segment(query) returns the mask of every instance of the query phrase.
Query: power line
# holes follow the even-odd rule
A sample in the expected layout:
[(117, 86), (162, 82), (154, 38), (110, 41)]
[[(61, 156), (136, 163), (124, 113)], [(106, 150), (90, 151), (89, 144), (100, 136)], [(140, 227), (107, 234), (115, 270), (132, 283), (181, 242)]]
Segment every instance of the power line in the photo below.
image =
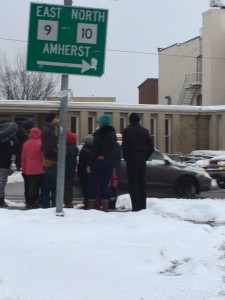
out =
[(23, 42), (27, 43), (27, 41), (23, 40), (12, 39), (6, 38), (1, 38), (0, 36), (0, 40), (14, 41), (19, 42)]
[[(142, 51), (133, 51), (129, 50), (111, 49), (106, 49), (107, 51), (121, 53), (137, 54), (146, 55), (164, 56), (173, 57), (191, 58), (192, 58), (196, 59), (197, 57), (196, 56), (186, 55), (172, 54), (158, 53)], [(13, 39), (0, 37), (0, 40), (12, 41), (17, 42), (22, 42), (27, 43), (27, 41), (23, 40)], [(209, 59), (213, 59), (224, 60), (225, 58), (206, 57), (202, 57), (202, 58)], [(163, 48), (161, 48), (161, 51), (163, 51)]]

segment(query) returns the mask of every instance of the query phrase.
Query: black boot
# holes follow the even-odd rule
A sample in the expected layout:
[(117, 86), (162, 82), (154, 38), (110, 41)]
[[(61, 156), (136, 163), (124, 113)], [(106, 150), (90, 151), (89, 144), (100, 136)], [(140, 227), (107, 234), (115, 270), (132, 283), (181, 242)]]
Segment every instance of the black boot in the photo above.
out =
[(109, 199), (108, 208), (111, 209), (116, 209), (116, 205), (117, 197), (113, 197)]
[(109, 207), (108, 206), (109, 200), (107, 199), (102, 199), (101, 202), (101, 206), (100, 210), (105, 211), (103, 212), (108, 212)]
[(0, 197), (0, 206), (1, 208), (8, 207), (8, 205), (9, 204), (5, 203), (4, 197)]
[(96, 201), (94, 199), (91, 199), (89, 200), (88, 201), (87, 209), (89, 210), (90, 209), (95, 209), (96, 207)]

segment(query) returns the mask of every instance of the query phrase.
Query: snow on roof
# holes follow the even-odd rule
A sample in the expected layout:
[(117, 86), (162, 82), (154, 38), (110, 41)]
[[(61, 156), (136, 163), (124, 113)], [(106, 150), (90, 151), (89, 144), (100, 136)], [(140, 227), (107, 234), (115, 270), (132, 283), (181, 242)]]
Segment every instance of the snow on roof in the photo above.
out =
[[(203, 112), (205, 113), (210, 112), (225, 111), (225, 105), (211, 106), (201, 106), (179, 105), (170, 105), (148, 104), (134, 104), (122, 103), (94, 102), (68, 102), (68, 107), (90, 107), (88, 108), (94, 107), (98, 107), (110, 109), (110, 108), (114, 109), (123, 110), (121, 109), (141, 111), (145, 110), (158, 111), (162, 110), (163, 111), (172, 111), (195, 112)], [(16, 105), (20, 106), (29, 105), (46, 106), (50, 106), (59, 107), (60, 101), (35, 100), (0, 100), (0, 105), (3, 106)]]

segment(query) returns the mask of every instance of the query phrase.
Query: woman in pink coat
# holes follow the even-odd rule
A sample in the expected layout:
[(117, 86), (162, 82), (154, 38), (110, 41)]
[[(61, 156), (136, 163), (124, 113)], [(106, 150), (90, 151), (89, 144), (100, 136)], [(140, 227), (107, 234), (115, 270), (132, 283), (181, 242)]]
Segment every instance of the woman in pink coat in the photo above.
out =
[(27, 204), (28, 208), (36, 208), (40, 206), (41, 199), (44, 180), (44, 170), (42, 164), (43, 159), (43, 155), (41, 149), (41, 131), (38, 127), (33, 127), (30, 131), (29, 140), (23, 144), (21, 160), (22, 173), (23, 173), (27, 176), (29, 184), (28, 193), (28, 202)]

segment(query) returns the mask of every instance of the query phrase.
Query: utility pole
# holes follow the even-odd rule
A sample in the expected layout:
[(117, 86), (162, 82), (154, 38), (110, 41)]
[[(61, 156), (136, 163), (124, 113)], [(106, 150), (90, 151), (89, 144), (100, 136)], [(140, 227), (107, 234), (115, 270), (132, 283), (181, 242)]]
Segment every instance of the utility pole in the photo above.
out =
[[(64, 216), (63, 208), (64, 200), (64, 194), (65, 172), (65, 167), (66, 145), (66, 139), (67, 117), (67, 111), (68, 93), (68, 89), (69, 75), (62, 74), (61, 83), (61, 91), (60, 112), (60, 116), (59, 139), (59, 149), (58, 154), (57, 173), (57, 177), (56, 200), (56, 216)], [(72, 0), (64, 0), (64, 5), (72, 6)]]

